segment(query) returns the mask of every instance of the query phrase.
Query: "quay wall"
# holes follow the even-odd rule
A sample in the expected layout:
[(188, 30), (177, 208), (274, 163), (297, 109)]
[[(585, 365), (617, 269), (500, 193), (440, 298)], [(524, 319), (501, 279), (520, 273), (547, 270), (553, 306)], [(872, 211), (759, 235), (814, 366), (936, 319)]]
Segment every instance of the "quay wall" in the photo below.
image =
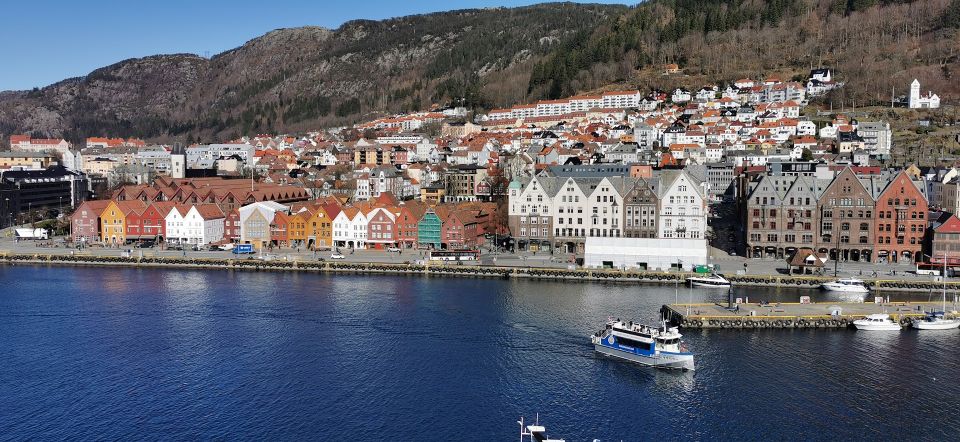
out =
[[(429, 263), (425, 264), (397, 263), (368, 263), (337, 261), (262, 260), (241, 258), (128, 257), (86, 255), (0, 253), (0, 265), (34, 264), (76, 266), (100, 266), (156, 268), (209, 269), (255, 271), (292, 271), (326, 273), (383, 274), (501, 278), (524, 278), (533, 279), (661, 284), (665, 285), (684, 284), (687, 278), (696, 274), (684, 272), (663, 272), (616, 270), (460, 265)], [(727, 275), (734, 286), (779, 287), (790, 287), (804, 289), (817, 289), (819, 285), (832, 278), (780, 275)], [(867, 279), (866, 283), (875, 290), (912, 291), (938, 291), (942, 289), (942, 282), (926, 281)], [(947, 282), (947, 292), (960, 292), (960, 282)]]
[[(831, 302), (817, 305), (792, 303), (778, 303), (773, 307), (754, 304), (741, 304), (742, 309), (730, 310), (716, 304), (687, 304), (665, 305), (661, 308), (660, 314), (670, 323), (684, 329), (800, 329), (807, 328), (830, 329), (850, 328), (855, 320), (863, 318), (871, 314), (886, 313), (903, 327), (909, 327), (911, 321), (925, 317), (926, 310), (936, 310), (940, 308), (940, 302), (893, 302), (880, 304), (860, 303), (837, 303)], [(947, 311), (944, 316), (949, 318), (958, 316), (955, 312)], [(838, 308), (840, 312), (829, 313), (831, 308)]]

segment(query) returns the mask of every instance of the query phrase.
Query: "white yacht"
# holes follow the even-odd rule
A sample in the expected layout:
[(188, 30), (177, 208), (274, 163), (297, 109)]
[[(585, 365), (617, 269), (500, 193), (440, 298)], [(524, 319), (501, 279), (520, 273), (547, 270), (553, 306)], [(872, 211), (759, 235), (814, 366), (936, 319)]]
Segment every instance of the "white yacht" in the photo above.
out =
[(945, 318), (944, 312), (928, 312), (924, 318), (912, 320), (912, 327), (921, 330), (944, 330), (960, 328), (960, 319), (955, 318), (951, 319)]
[(525, 425), (523, 416), (517, 422), (520, 426), (520, 438), (521, 442), (524, 440), (523, 436), (529, 436), (529, 442), (564, 442), (564, 439), (553, 439), (546, 435), (546, 427), (539, 425), (539, 415), (537, 414), (536, 421), (531, 425)]
[(826, 282), (821, 285), (821, 289), (827, 291), (843, 293), (848, 293), (865, 294), (869, 293), (869, 289), (865, 285), (863, 281), (855, 278), (847, 278), (845, 279), (839, 279), (834, 281)]
[[(949, 319), (945, 317), (946, 305), (946, 264), (944, 264), (944, 272), (942, 296), (942, 307), (941, 311), (928, 312), (924, 318), (913, 320), (911, 324), (913, 328), (921, 330), (944, 330), (960, 328), (960, 319), (957, 318)], [(946, 263), (946, 256), (944, 256), (944, 263)]]
[(593, 335), (592, 340), (597, 352), (649, 366), (660, 368), (687, 370), (695, 370), (694, 355), (686, 350), (677, 327), (668, 327), (664, 321), (658, 329), (632, 322), (625, 322), (618, 319), (607, 322), (604, 328)]
[(702, 287), (725, 288), (731, 287), (731, 282), (721, 275), (716, 273), (713, 273), (708, 276), (698, 276), (685, 278), (693, 287)]
[(872, 331), (900, 331), (901, 327), (900, 324), (892, 320), (888, 314), (872, 314), (864, 318), (853, 321), (853, 325), (859, 330)]

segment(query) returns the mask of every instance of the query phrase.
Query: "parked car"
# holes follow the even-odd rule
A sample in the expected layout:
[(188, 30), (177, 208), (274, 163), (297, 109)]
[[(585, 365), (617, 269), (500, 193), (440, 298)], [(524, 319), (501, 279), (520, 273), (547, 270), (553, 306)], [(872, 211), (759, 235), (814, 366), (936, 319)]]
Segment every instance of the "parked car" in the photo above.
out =
[(233, 250), (234, 246), (234, 244), (225, 244), (217, 246), (219, 250), (224, 251), (228, 251)]
[(150, 248), (154, 247), (155, 243), (156, 242), (150, 241), (145, 241), (138, 244), (137, 248)]
[(394, 247), (390, 246), (392, 247), (387, 247), (386, 250), (388, 252), (399, 252), (402, 250), (398, 247)]
[(330, 259), (339, 260), (344, 260), (345, 258), (345, 256), (343, 254), (339, 253), (333, 253), (330, 255)]

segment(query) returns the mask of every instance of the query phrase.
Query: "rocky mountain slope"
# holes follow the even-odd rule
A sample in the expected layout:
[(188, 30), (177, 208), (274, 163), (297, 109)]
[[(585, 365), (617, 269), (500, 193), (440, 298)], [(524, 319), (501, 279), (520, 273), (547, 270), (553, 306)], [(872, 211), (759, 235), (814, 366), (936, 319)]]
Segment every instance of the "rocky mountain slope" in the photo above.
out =
[(128, 60), (39, 89), (0, 93), (0, 134), (29, 132), (78, 140), (90, 135), (137, 136), (159, 139), (224, 139), (247, 133), (302, 129), (349, 122), (378, 113), (423, 109), (434, 103), (456, 102), (471, 106), (517, 102), (527, 96), (526, 85), (533, 60), (628, 10), (623, 6), (554, 3), (527, 7), (464, 10), (412, 16), (381, 21), (351, 20), (335, 30), (313, 27), (275, 30), (210, 59), (188, 54), (164, 55)]
[[(556, 3), (517, 8), (463, 10), (376, 21), (351, 21), (334, 30), (312, 27), (276, 30), (210, 59), (188, 54), (164, 55), (124, 61), (41, 89), (0, 93), (0, 139), (11, 133), (26, 132), (78, 140), (90, 135), (139, 136), (164, 141), (220, 140), (260, 132), (293, 131), (347, 123), (384, 113), (425, 109), (434, 104), (454, 103), (482, 109), (612, 87), (690, 87), (761, 75), (803, 78), (809, 67), (832, 66), (847, 85), (826, 99), (836, 106), (889, 103), (892, 94), (904, 94), (913, 77), (948, 101), (960, 98), (960, 0), (649, 0), (634, 7)], [(679, 63), (684, 75), (660, 75), (664, 63)]]

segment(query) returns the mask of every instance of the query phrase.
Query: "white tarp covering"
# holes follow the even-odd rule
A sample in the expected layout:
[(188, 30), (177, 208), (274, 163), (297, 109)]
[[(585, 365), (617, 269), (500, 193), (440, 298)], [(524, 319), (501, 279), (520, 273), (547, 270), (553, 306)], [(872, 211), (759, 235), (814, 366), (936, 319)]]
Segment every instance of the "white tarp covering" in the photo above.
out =
[(19, 228), (15, 230), (16, 238), (27, 239), (48, 239), (48, 232), (44, 229)]
[(703, 239), (664, 239), (630, 238), (588, 237), (585, 246), (585, 255), (584, 266), (592, 268), (600, 268), (607, 267), (631, 269), (646, 267), (647, 270), (667, 270), (681, 262), (683, 269), (690, 270), (693, 265), (703, 265), (708, 263), (707, 241)]

